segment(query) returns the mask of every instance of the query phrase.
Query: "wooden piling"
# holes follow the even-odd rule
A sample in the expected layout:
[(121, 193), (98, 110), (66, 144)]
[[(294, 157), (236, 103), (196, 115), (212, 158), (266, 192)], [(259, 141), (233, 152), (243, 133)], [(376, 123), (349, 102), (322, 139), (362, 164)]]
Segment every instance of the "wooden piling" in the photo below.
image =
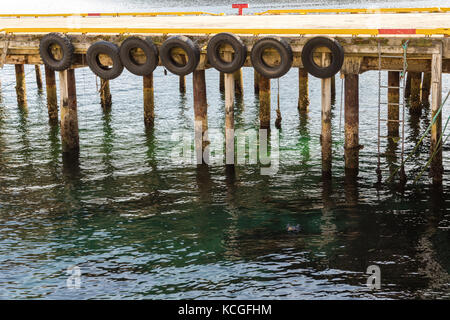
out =
[(219, 77), (219, 89), (220, 93), (224, 93), (225, 88), (224, 81), (224, 73), (222, 72), (220, 72)]
[(35, 65), (36, 82), (37, 86), (39, 92), (41, 92), (43, 87), (42, 82), (42, 76), (41, 72), (40, 65)]
[[(185, 94), (186, 92), (186, 77), (184, 76), (179, 76), (179, 91), (181, 94)], [(187, 63), (186, 58), (183, 54), (181, 57), (182, 64), (185, 65)]]
[(325, 179), (331, 179), (332, 159), (332, 146), (331, 123), (331, 78), (321, 79), (321, 107), (322, 105), (321, 120), (322, 125), (321, 128), (321, 134), (320, 139), (322, 151), (322, 177)]
[(179, 76), (179, 92), (183, 94), (186, 93), (186, 80), (185, 76)]
[(270, 79), (266, 78), (259, 74), (259, 97), (260, 109), (259, 108), (260, 127), (262, 129), (270, 129), (270, 116), (271, 106)]
[(243, 71), (241, 67), (239, 70), (238, 70), (234, 73), (235, 87), (235, 95), (238, 96), (243, 96), (244, 91), (243, 90)]
[(154, 96), (153, 77), (153, 73), (150, 74), (145, 76), (143, 76), (143, 93), (144, 115), (144, 123), (147, 128), (149, 128), (153, 127), (154, 123)]
[(410, 112), (414, 114), (420, 114), (421, 112), (420, 94), (421, 78), (421, 73), (419, 72), (410, 72), (411, 76), (411, 85), (409, 101), (410, 101)]
[(16, 82), (16, 88), (17, 102), (19, 107), (24, 109), (25, 111), (27, 108), (26, 85), (25, 78), (24, 65), (22, 64), (15, 64)]
[(387, 135), (390, 137), (399, 137), (399, 109), (400, 93), (399, 89), (400, 83), (400, 73), (396, 71), (389, 71), (388, 74), (388, 121), (387, 125), (388, 133)]
[(431, 83), (431, 72), (424, 72), (423, 74), (421, 92), (421, 105), (425, 107), (428, 107), (430, 104), (429, 100)]
[(359, 148), (360, 150), (359, 141), (359, 74), (346, 74), (345, 77), (345, 143), (344, 147), (345, 171), (346, 176), (351, 177), (357, 177), (359, 170)]
[(331, 79), (331, 98), (333, 105), (336, 99), (336, 84), (335, 77), (334, 75)]
[(206, 89), (205, 70), (195, 70), (193, 73), (193, 92), (195, 124), (195, 145), (197, 164), (198, 165), (204, 164), (209, 162), (208, 159), (204, 159), (204, 151), (207, 145), (207, 138), (205, 135), (208, 129), (207, 112), (207, 100)]
[(234, 94), (235, 87), (233, 74), (224, 74), (225, 96), (225, 126), (226, 134), (225, 132), (226, 148), (226, 165), (234, 165), (234, 100), (235, 92)]
[(79, 135), (78, 131), (77, 108), (76, 87), (75, 74), (74, 69), (69, 69), (64, 71), (59, 72), (60, 80), (61, 102), (61, 141), (63, 153), (72, 154), (79, 154)]
[(45, 66), (46, 91), (47, 95), (47, 105), (49, 118), (49, 122), (52, 124), (57, 124), (58, 120), (58, 110), (57, 95), (55, 75), (55, 71), (51, 70), (49, 67)]
[[(442, 133), (442, 113), (440, 113), (431, 127), (431, 146), (430, 151), (432, 158), (430, 166), (430, 173), (434, 185), (442, 185), (442, 180), (443, 169), (442, 162), (442, 141), (438, 142)], [(431, 115), (432, 119), (435, 117), (441, 106), (442, 100), (442, 53), (437, 53), (432, 55), (431, 78), (431, 94), (432, 98), (431, 105)]]
[(303, 68), (299, 68), (299, 93), (298, 104), (298, 108), (300, 112), (307, 112), (310, 103), (309, 96), (308, 72), (307, 70)]
[(259, 73), (254, 69), (253, 68), (254, 72), (254, 93), (258, 95), (259, 95)]
[(109, 80), (107, 80), (101, 79), (100, 93), (101, 105), (102, 108), (104, 112), (106, 112), (110, 111), (112, 104), (112, 99), (111, 95), (110, 90)]

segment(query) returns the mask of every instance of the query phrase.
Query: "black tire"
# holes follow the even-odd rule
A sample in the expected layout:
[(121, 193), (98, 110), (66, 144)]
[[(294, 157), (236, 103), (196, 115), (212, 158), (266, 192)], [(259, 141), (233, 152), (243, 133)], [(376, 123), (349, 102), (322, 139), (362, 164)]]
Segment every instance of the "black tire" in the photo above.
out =
[[(105, 80), (109, 80), (117, 78), (122, 73), (123, 69), (123, 65), (121, 62), (119, 54), (119, 47), (115, 44), (105, 41), (99, 41), (90, 46), (87, 52), (87, 62), (92, 72), (101, 78)], [(113, 66), (111, 67), (104, 66), (100, 63), (99, 58), (99, 54), (104, 54), (109, 56), (113, 62)]]
[[(301, 57), (304, 68), (311, 74), (316, 77), (322, 79), (331, 77), (338, 73), (342, 67), (344, 60), (344, 51), (341, 45), (336, 41), (328, 38), (322, 37), (317, 37), (308, 41), (303, 48)], [(320, 67), (314, 62), (313, 55), (315, 48), (319, 47), (327, 47), (331, 52), (331, 64), (327, 67)]]
[[(136, 75), (141, 76), (146, 76), (150, 74), (154, 71), (157, 66), (159, 62), (158, 50), (150, 38), (143, 39), (136, 37), (129, 37), (121, 44), (120, 49), (120, 58), (122, 63), (127, 70)], [(137, 48), (141, 49), (144, 53), (146, 57), (146, 62), (142, 64), (137, 63), (131, 54), (131, 50)]]
[[(247, 55), (247, 47), (238, 36), (230, 33), (220, 33), (211, 38), (208, 44), (207, 49), (207, 55), (209, 64), (219, 71), (226, 73), (233, 73), (238, 70), (244, 65)], [(233, 60), (229, 62), (224, 61), (220, 55), (220, 47), (225, 44), (228, 44), (233, 48), (234, 52)]]
[[(175, 74), (180, 76), (184, 76), (194, 71), (198, 65), (200, 58), (200, 50), (197, 44), (195, 44), (192, 40), (185, 36), (173, 36), (168, 39), (164, 42), (160, 48), (160, 58), (162, 63), (166, 69)], [(181, 65), (174, 60), (171, 54), (172, 49), (179, 48), (183, 49), (186, 53), (188, 60), (185, 65)]]
[[(292, 65), (293, 61), (293, 55), (291, 47), (283, 38), (266, 37), (257, 41), (253, 47), (251, 53), (251, 59), (253, 67), (257, 72), (266, 78), (278, 78), (286, 74), (290, 69)], [(277, 66), (269, 66), (264, 62), (263, 57), (264, 50), (269, 49), (269, 48), (276, 49), (280, 56), (280, 64)]]
[[(74, 57), (74, 48), (70, 38), (63, 34), (59, 33), (49, 33), (43, 37), (40, 41), (39, 51), (41, 58), (46, 66), (55, 71), (62, 71), (68, 69), (72, 65)], [(61, 48), (62, 52), (62, 59), (58, 60), (54, 58), (51, 52), (51, 45), (57, 45)]]

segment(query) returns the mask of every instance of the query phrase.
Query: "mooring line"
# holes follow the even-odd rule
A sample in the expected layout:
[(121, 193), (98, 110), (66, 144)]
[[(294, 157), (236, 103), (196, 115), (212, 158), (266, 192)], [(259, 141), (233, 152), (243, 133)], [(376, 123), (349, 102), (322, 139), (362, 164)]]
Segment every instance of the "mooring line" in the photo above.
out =
[(415, 183), (420, 179), (423, 174), (423, 173), (428, 167), (435, 156), (439, 150), (439, 149), (443, 147), (447, 140), (450, 136), (450, 134), (445, 138), (442, 144), (441, 145), (442, 138), (445, 132), (450, 121), (450, 116), (448, 117), (437, 144), (438, 147), (436, 148), (430, 158), (420, 172), (416, 177), (413, 182), (413, 184), (417, 184)]
[(418, 147), (422, 142), (425, 137), (431, 129), (432, 125), (437, 121), (437, 117), (439, 116), (442, 111), (443, 107), (445, 104), (447, 100), (450, 95), (450, 91), (449, 91), (446, 96), (446, 97), (438, 110), (435, 115), (432, 119), (432, 121), (412, 151), (408, 156), (402, 163), (400, 167), (396, 168), (394, 171), (386, 181), (386, 182), (390, 182), (392, 178), (396, 175), (399, 169), (413, 156), (416, 151)]
[[(15, 80), (11, 82), (6, 85), (2, 86), (2, 88), (6, 88), (15, 84), (16, 84), (16, 80)], [(25, 74), (25, 77), (32, 73), (32, 72), (36, 70), (34, 69), (31, 70)]]

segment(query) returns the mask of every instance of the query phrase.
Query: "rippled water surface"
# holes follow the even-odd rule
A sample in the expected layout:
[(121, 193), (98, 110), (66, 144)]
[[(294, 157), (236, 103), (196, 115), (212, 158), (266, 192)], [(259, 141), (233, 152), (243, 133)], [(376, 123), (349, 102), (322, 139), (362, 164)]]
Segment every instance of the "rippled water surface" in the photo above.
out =
[[(446, 171), (442, 189), (432, 189), (426, 174), (417, 185), (401, 190), (395, 184), (376, 189), (377, 125), (377, 71), (360, 75), (360, 142), (365, 148), (361, 150), (359, 179), (356, 184), (344, 181), (343, 143), (344, 138), (340, 124), (341, 79), (336, 78), (336, 101), (333, 108), (333, 179), (331, 184), (321, 182), (320, 137), (320, 80), (310, 77), (310, 113), (300, 117), (297, 110), (297, 70), (293, 69), (280, 80), (280, 102), (283, 119), (280, 134), (280, 167), (276, 176), (261, 176), (258, 165), (239, 165), (233, 173), (220, 164), (206, 168), (174, 162), (169, 156), (174, 144), (170, 139), (175, 129), (193, 130), (192, 77), (187, 76), (187, 94), (178, 94), (178, 78), (158, 68), (154, 73), (156, 114), (155, 130), (144, 130), (142, 104), (142, 79), (125, 72), (110, 84), (114, 104), (108, 115), (100, 108), (95, 76), (86, 68), (76, 69), (81, 153), (79, 163), (64, 162), (61, 155), (60, 132), (48, 125), (45, 93), (37, 93), (33, 66), (26, 66), (29, 111), (26, 115), (17, 108), (13, 66), (6, 66), (1, 70), (0, 119), (0, 298), (163, 298), (395, 298), (450, 298), (450, 194), (450, 177)], [(122, 1), (103, 0), (51, 6), (50, 11), (103, 11), (162, 10), (150, 1)], [(244, 68), (245, 95), (235, 106), (236, 128), (258, 128), (258, 102), (253, 92), (253, 70)], [(209, 127), (224, 130), (224, 101), (219, 92), (219, 73), (212, 69), (206, 71)], [(406, 152), (410, 152), (431, 121), (427, 108), (419, 119), (411, 118), (407, 111), (406, 134)], [(163, 6), (165, 11), (203, 8), (213, 12), (230, 12), (228, 1), (215, 5), (174, 1)], [(412, 180), (428, 159), (429, 141), (429, 136), (405, 169)], [(381, 268), (382, 290), (370, 291), (365, 287), (367, 266), (376, 264)], [(81, 289), (69, 290), (66, 285), (67, 268), (71, 266), (81, 267)], [(445, 1), (410, 1), (397, 6), (446, 5)], [(28, 6), (12, 4), (8, 11), (35, 11), (31, 1)], [(313, 7), (315, 2), (298, 3), (285, 1), (280, 7)], [(266, 0), (251, 4), (254, 11), (273, 7)], [(450, 168), (450, 148), (444, 146), (444, 168)], [(350, 6), (350, 1), (331, 1), (320, 6)], [(387, 6), (387, 2), (358, 2), (355, 6)], [(272, 105), (276, 106), (277, 80), (272, 80)], [(299, 233), (286, 232), (287, 224), (302, 226)], [(444, 74), (443, 93), (450, 89), (449, 76)], [(382, 157), (383, 164), (399, 159)], [(272, 123), (277, 115), (272, 107)], [(450, 115), (446, 107), (444, 120)]]

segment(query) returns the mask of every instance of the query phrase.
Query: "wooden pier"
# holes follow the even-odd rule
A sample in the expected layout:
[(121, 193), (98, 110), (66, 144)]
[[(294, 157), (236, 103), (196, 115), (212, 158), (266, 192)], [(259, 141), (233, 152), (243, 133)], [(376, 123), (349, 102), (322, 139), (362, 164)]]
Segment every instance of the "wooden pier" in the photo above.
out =
[[(180, 35), (192, 40), (199, 49), (199, 61), (193, 70), (194, 104), (197, 143), (200, 160), (205, 144), (203, 136), (208, 128), (206, 86), (204, 70), (213, 67), (207, 53), (208, 44), (215, 35), (222, 33), (235, 34), (246, 48), (247, 55), (241, 67), (253, 67), (252, 50), (258, 40), (268, 37), (287, 43), (292, 54), (292, 62), (288, 68), (298, 68), (299, 82), (294, 84), (299, 88), (298, 113), (306, 113), (310, 102), (308, 92), (308, 71), (301, 56), (305, 46), (318, 36), (332, 39), (343, 51), (343, 60), (339, 71), (345, 82), (345, 157), (346, 175), (357, 177), (358, 173), (359, 141), (359, 74), (372, 70), (389, 72), (389, 89), (384, 97), (389, 103), (388, 123), (389, 135), (399, 135), (399, 103), (400, 77), (405, 77), (404, 70), (410, 74), (410, 112), (417, 114), (425, 101), (430, 103), (432, 117), (440, 110), (442, 99), (442, 73), (450, 73), (450, 8), (416, 8), (412, 9), (371, 9), (271, 10), (254, 15), (236, 16), (200, 12), (160, 13), (115, 13), (0, 15), (0, 65), (15, 64), (18, 106), (27, 109), (24, 64), (36, 65), (38, 86), (42, 86), (39, 66), (44, 63), (40, 49), (41, 41), (48, 33), (59, 33), (69, 38), (73, 49), (73, 58), (68, 68), (59, 71), (60, 87), (60, 121), (63, 152), (76, 154), (79, 149), (75, 68), (88, 67), (88, 49), (101, 40), (119, 48), (126, 39), (133, 37), (151, 40), (161, 55), (161, 48), (171, 36)], [(331, 142), (332, 136), (330, 118), (334, 75), (322, 79), (322, 165), (325, 179), (331, 178)], [(235, 94), (241, 96), (248, 87), (242, 80), (242, 68), (231, 73), (221, 72), (221, 83), (224, 89), (227, 136), (227, 151), (235, 146), (229, 134), (234, 128), (233, 106)], [(435, 184), (442, 183), (442, 147), (439, 141), (442, 133), (442, 120), (440, 114), (431, 129), (432, 178)], [(270, 127), (270, 79), (255, 71), (254, 91), (259, 93), (261, 129)], [(58, 113), (55, 70), (46, 65), (45, 74), (49, 119), (54, 125)], [(154, 126), (155, 108), (153, 94), (153, 77), (150, 73), (143, 75), (144, 117), (146, 126)], [(108, 87), (110, 79), (102, 79), (100, 92), (103, 109), (108, 111), (115, 96)], [(181, 48), (173, 48), (170, 59), (182, 66), (191, 63), (192, 57)], [(324, 66), (333, 62), (333, 52), (320, 46), (314, 53), (314, 59)], [(280, 52), (273, 48), (264, 51), (264, 62), (269, 65), (282, 64)], [(220, 48), (220, 55), (227, 61), (231, 61), (236, 53), (228, 44)], [(114, 60), (106, 54), (99, 54), (98, 59), (102, 66), (114, 66)], [(142, 65), (147, 59), (143, 51), (136, 50), (133, 54), (133, 60)], [(49, 51), (56, 59), (64, 54), (62, 48), (52, 47)], [(183, 73), (180, 77), (180, 92), (185, 92), (185, 78)], [(156, 65), (164, 65), (160, 55)]]

